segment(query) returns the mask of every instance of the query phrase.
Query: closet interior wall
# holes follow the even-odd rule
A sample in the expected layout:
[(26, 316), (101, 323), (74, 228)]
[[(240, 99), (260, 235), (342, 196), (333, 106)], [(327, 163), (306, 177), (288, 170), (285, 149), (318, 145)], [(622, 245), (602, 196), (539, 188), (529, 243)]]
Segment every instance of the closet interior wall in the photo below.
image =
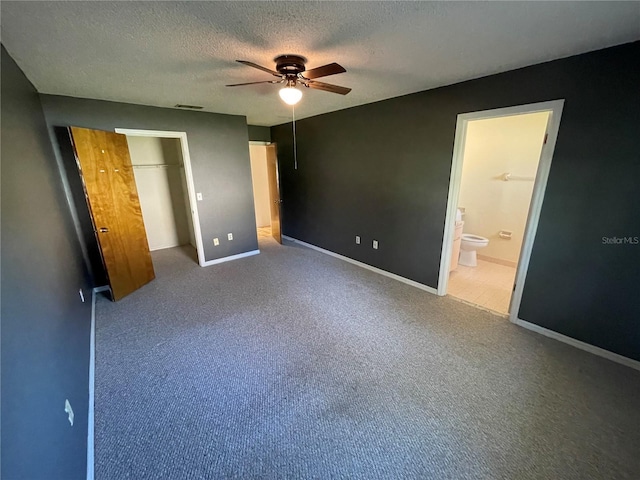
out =
[(195, 240), (189, 206), (180, 140), (175, 138), (142, 137), (127, 135), (128, 144), (149, 245), (150, 251), (190, 244), (195, 247)]

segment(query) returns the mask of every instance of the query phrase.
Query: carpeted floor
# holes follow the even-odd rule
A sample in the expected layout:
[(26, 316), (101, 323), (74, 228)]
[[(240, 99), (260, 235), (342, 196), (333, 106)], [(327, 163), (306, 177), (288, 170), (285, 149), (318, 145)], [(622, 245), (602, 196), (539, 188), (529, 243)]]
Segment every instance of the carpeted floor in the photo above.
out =
[(97, 480), (146, 479), (477, 479), (637, 479), (640, 471), (640, 373), (523, 329), (499, 317), (455, 301), (433, 295), (304, 247), (261, 238), (261, 255), (201, 269), (189, 256), (192, 252), (178, 248), (153, 253), (157, 280), (116, 304), (100, 298), (97, 305), (96, 362), (96, 476)]

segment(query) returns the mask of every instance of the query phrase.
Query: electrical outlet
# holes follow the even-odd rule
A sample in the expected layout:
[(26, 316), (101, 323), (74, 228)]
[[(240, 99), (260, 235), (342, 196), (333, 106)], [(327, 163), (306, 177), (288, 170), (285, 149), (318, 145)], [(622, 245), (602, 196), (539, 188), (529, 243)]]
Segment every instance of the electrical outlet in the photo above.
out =
[(228, 240), (231, 241), (233, 240), (233, 235), (232, 233), (228, 233)]
[(373, 240), (373, 249), (378, 249), (378, 247), (379, 245), (377, 240)]
[(79, 295), (82, 302), (83, 304), (85, 301), (85, 299), (84, 294), (82, 289), (79, 289)]
[(203, 196), (201, 192), (197, 192), (199, 193), (196, 193), (196, 196), (198, 201), (202, 201), (203, 200)]
[(214, 246), (218, 246), (219, 244), (219, 240), (218, 238), (214, 238), (213, 241)]
[(71, 425), (72, 426), (73, 426), (74, 420), (74, 413), (68, 399), (66, 399), (65, 402), (65, 406), (64, 410), (68, 415), (68, 419)]
[(359, 245), (361, 243), (361, 239), (360, 236), (355, 236), (355, 243)]

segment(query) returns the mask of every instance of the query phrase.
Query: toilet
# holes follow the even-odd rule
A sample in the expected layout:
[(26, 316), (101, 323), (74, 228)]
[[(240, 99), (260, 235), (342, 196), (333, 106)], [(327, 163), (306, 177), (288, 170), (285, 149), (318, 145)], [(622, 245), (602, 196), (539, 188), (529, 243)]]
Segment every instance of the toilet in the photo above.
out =
[(490, 241), (487, 238), (471, 234), (463, 234), (461, 239), (460, 254), (458, 263), (465, 266), (476, 267), (477, 265), (477, 255), (476, 253), (477, 249), (486, 247)]

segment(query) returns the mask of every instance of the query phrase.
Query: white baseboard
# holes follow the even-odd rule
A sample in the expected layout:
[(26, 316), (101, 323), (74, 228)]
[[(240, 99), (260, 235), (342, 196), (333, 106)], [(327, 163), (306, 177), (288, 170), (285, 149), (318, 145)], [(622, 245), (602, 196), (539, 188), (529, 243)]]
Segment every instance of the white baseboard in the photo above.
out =
[(527, 329), (562, 342), (612, 361), (629, 367), (640, 371), (640, 362), (601, 348), (575, 339), (546, 328), (540, 326), (520, 319), (518, 317), (514, 323)]
[(204, 262), (201, 266), (204, 267), (222, 263), (239, 259), (259, 254), (261, 250), (255, 250), (247, 252), (217, 259)]
[(481, 254), (477, 254), (477, 259), (479, 260), (483, 260), (488, 262), (510, 267), (515, 268), (517, 267), (517, 262), (504, 259), (502, 259), (495, 257), (488, 256)]
[(92, 290), (91, 311), (90, 344), (89, 382), (88, 417), (87, 448), (87, 480), (94, 480), (94, 451), (95, 431), (94, 427), (95, 391), (95, 319), (96, 299), (97, 293), (109, 290), (108, 286), (97, 287)]
[(437, 290), (431, 287), (395, 274), (372, 266), (367, 264), (319, 247), (288, 236), (282, 235), (282, 238), (299, 244), (309, 248), (334, 257), (374, 272), (388, 277), (428, 292), (437, 295)]

